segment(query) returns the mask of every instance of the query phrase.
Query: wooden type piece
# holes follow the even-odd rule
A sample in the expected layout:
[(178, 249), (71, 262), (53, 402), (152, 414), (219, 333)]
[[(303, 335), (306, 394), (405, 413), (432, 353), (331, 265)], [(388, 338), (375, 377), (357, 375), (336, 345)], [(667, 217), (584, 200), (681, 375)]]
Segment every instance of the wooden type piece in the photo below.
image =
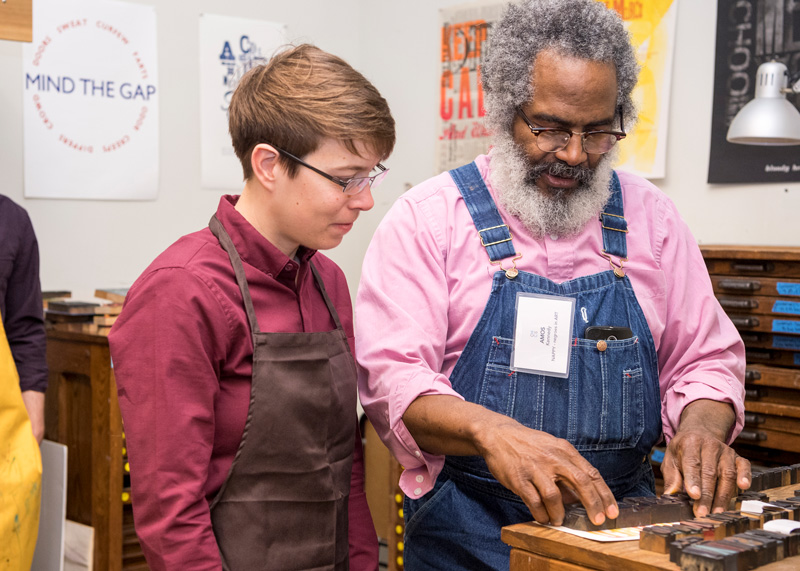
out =
[(772, 538), (779, 542), (782, 545), (783, 557), (792, 557), (800, 554), (800, 535), (794, 534), (786, 535), (762, 529), (755, 529), (747, 532), (743, 535), (751, 535), (755, 537), (765, 537)]
[(692, 536), (702, 538), (702, 529), (698, 527), (691, 527), (679, 524), (671, 525), (653, 525), (645, 527), (640, 531), (639, 548), (645, 550), (665, 554), (669, 554), (671, 544), (675, 541), (683, 538)]
[(735, 510), (741, 510), (741, 506), (743, 501), (748, 501), (752, 500), (766, 502), (768, 501), (768, 496), (763, 492), (747, 491), (739, 493), (733, 500)]
[(778, 500), (771, 500), (770, 503), (788, 512), (788, 519), (796, 521), (800, 520), (800, 501)]
[(664, 554), (669, 553), (669, 548), (672, 542), (677, 539), (679, 534), (673, 528), (673, 526), (664, 526), (652, 525), (643, 528), (640, 532), (639, 539), (639, 548), (643, 550)]
[(765, 538), (746, 537), (743, 535), (735, 535), (720, 542), (729, 545), (737, 544), (742, 546), (747, 550), (739, 557), (745, 557), (744, 562), (750, 569), (768, 564), (778, 560), (778, 548), (777, 541)]
[(723, 522), (704, 517), (702, 518), (696, 518), (687, 522), (680, 522), (683, 524), (691, 524), (701, 526), (704, 531), (704, 539), (709, 540), (717, 540), (722, 539), (729, 535), (727, 525)]
[(769, 563), (775, 561), (775, 553), (774, 544), (771, 554), (765, 542), (754, 539), (743, 539), (738, 536), (733, 536), (715, 543), (720, 546), (735, 549), (741, 549), (737, 557), (737, 565), (746, 569), (752, 569)]
[(740, 567), (738, 561), (738, 551), (731, 548), (722, 548), (705, 544), (690, 545), (681, 551), (679, 562), (682, 570), (687, 571), (746, 571), (747, 567)]
[(789, 544), (788, 537), (781, 534), (761, 529), (751, 530), (740, 535), (758, 539), (765, 541), (775, 541), (776, 556), (776, 560), (782, 560), (783, 558), (791, 556), (791, 549)]
[(700, 543), (704, 540), (698, 536), (688, 536), (683, 538), (674, 540), (670, 546), (669, 553), (671, 562), (679, 565), (682, 552), (688, 547), (695, 544)]

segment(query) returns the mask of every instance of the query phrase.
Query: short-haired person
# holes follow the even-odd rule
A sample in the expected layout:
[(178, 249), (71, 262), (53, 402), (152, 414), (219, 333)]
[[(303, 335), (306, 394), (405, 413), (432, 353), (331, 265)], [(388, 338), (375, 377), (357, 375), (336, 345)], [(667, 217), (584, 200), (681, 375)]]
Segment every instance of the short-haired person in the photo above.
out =
[(594, 523), (618, 516), (617, 499), (656, 493), (648, 453), (664, 436), (669, 444), (662, 467), (667, 492), (684, 488), (694, 500), (697, 515), (723, 510), (736, 489), (750, 486), (749, 463), (728, 447), (743, 425), (744, 348), (738, 333), (717, 302), (697, 244), (669, 198), (643, 178), (612, 170), (616, 146), (637, 117), (631, 97), (639, 73), (633, 49), (620, 17), (596, 0), (528, 0), (510, 5), (493, 29), (482, 76), (493, 149), (470, 165), (431, 179), (403, 194), (381, 223), (366, 254), (356, 305), (360, 400), (374, 426), (405, 469), (399, 483), (406, 494), (404, 558), (407, 569), (508, 569), (510, 548), (499, 539), (501, 526), (532, 519), (561, 524), (565, 502), (580, 500)]
[(122, 314), (112, 329), (110, 340), (131, 469), (132, 503), (137, 533), (151, 570), (218, 570), (378, 569), (377, 540), (363, 490), (363, 458), (356, 414), (356, 381), (350, 296), (343, 271), (316, 250), (336, 247), (360, 214), (374, 206), (371, 190), (387, 171), (381, 163), (391, 153), (395, 140), (394, 122), (386, 101), (368, 80), (338, 57), (306, 44), (284, 50), (243, 77), (230, 102), (229, 123), (233, 147), (243, 166), (245, 182), (241, 196), (223, 196), (208, 228), (183, 237), (159, 256), (130, 288)]

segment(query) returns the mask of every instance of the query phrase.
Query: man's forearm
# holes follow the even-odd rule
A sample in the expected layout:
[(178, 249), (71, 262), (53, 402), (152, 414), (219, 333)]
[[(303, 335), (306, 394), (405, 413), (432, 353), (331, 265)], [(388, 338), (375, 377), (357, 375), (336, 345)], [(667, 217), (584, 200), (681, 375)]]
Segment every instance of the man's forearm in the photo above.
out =
[(408, 408), (403, 416), (403, 421), (417, 444), (426, 452), (439, 455), (476, 455), (481, 454), (474, 435), (487, 432), (480, 429), (479, 425), (486, 422), (488, 416), (496, 416), (498, 420), (514, 421), (475, 404), (464, 401), (456, 397), (447, 395), (433, 395), (418, 397)]

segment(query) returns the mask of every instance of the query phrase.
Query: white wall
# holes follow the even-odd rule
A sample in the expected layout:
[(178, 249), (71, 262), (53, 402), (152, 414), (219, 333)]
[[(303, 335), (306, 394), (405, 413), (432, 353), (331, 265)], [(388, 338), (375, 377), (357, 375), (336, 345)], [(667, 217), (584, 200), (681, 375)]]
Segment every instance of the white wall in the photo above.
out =
[[(77, 298), (88, 299), (96, 287), (129, 285), (155, 256), (179, 236), (204, 226), (216, 207), (220, 192), (199, 189), (198, 14), (204, 12), (249, 17), (286, 23), (295, 41), (310, 41), (348, 60), (374, 82), (389, 102), (398, 125), (398, 141), (394, 155), (387, 162), (393, 172), (375, 194), (376, 209), (365, 214), (341, 246), (329, 254), (345, 269), (353, 292), (357, 284), (363, 255), (374, 229), (393, 201), (405, 188), (434, 174), (434, 149), (438, 90), (439, 8), (464, 3), (460, 0), (232, 0), (222, 3), (205, 0), (139, 0), (157, 7), (161, 105), (161, 189), (156, 202), (106, 202), (23, 199), (21, 44), (0, 40), (0, 191), (21, 204), (30, 212), (40, 241), (43, 288), (72, 290)], [(701, 243), (800, 245), (800, 184), (734, 185), (707, 185), (712, 103), (716, 1), (680, 0), (665, 180), (654, 181), (671, 196)], [(42, 157), (43, 168), (47, 168), (47, 157)]]

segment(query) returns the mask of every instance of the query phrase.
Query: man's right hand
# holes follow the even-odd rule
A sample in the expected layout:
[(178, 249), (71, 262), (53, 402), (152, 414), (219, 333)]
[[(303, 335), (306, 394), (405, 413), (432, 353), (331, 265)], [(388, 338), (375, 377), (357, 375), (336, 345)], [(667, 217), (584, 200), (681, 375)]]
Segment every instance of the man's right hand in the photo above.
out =
[(499, 482), (518, 495), (527, 505), (536, 521), (560, 526), (563, 521), (565, 511), (564, 504), (579, 500), (584, 506), (591, 521), (599, 526), (607, 518), (617, 518), (619, 511), (613, 495), (597, 469), (584, 459), (568, 441), (557, 438), (547, 433), (530, 429), (507, 417), (501, 417), (507, 420), (498, 424), (481, 440), (480, 451), (492, 473)]
[(419, 446), (431, 454), (482, 455), (495, 478), (508, 489), (520, 496), (538, 522), (560, 525), (564, 517), (564, 503), (579, 500), (584, 506), (591, 521), (599, 526), (608, 518), (617, 518), (619, 511), (613, 495), (597, 470), (583, 458), (569, 442), (546, 433), (528, 428), (509, 417), (451, 396), (421, 396), (409, 406), (403, 417), (404, 422)]

